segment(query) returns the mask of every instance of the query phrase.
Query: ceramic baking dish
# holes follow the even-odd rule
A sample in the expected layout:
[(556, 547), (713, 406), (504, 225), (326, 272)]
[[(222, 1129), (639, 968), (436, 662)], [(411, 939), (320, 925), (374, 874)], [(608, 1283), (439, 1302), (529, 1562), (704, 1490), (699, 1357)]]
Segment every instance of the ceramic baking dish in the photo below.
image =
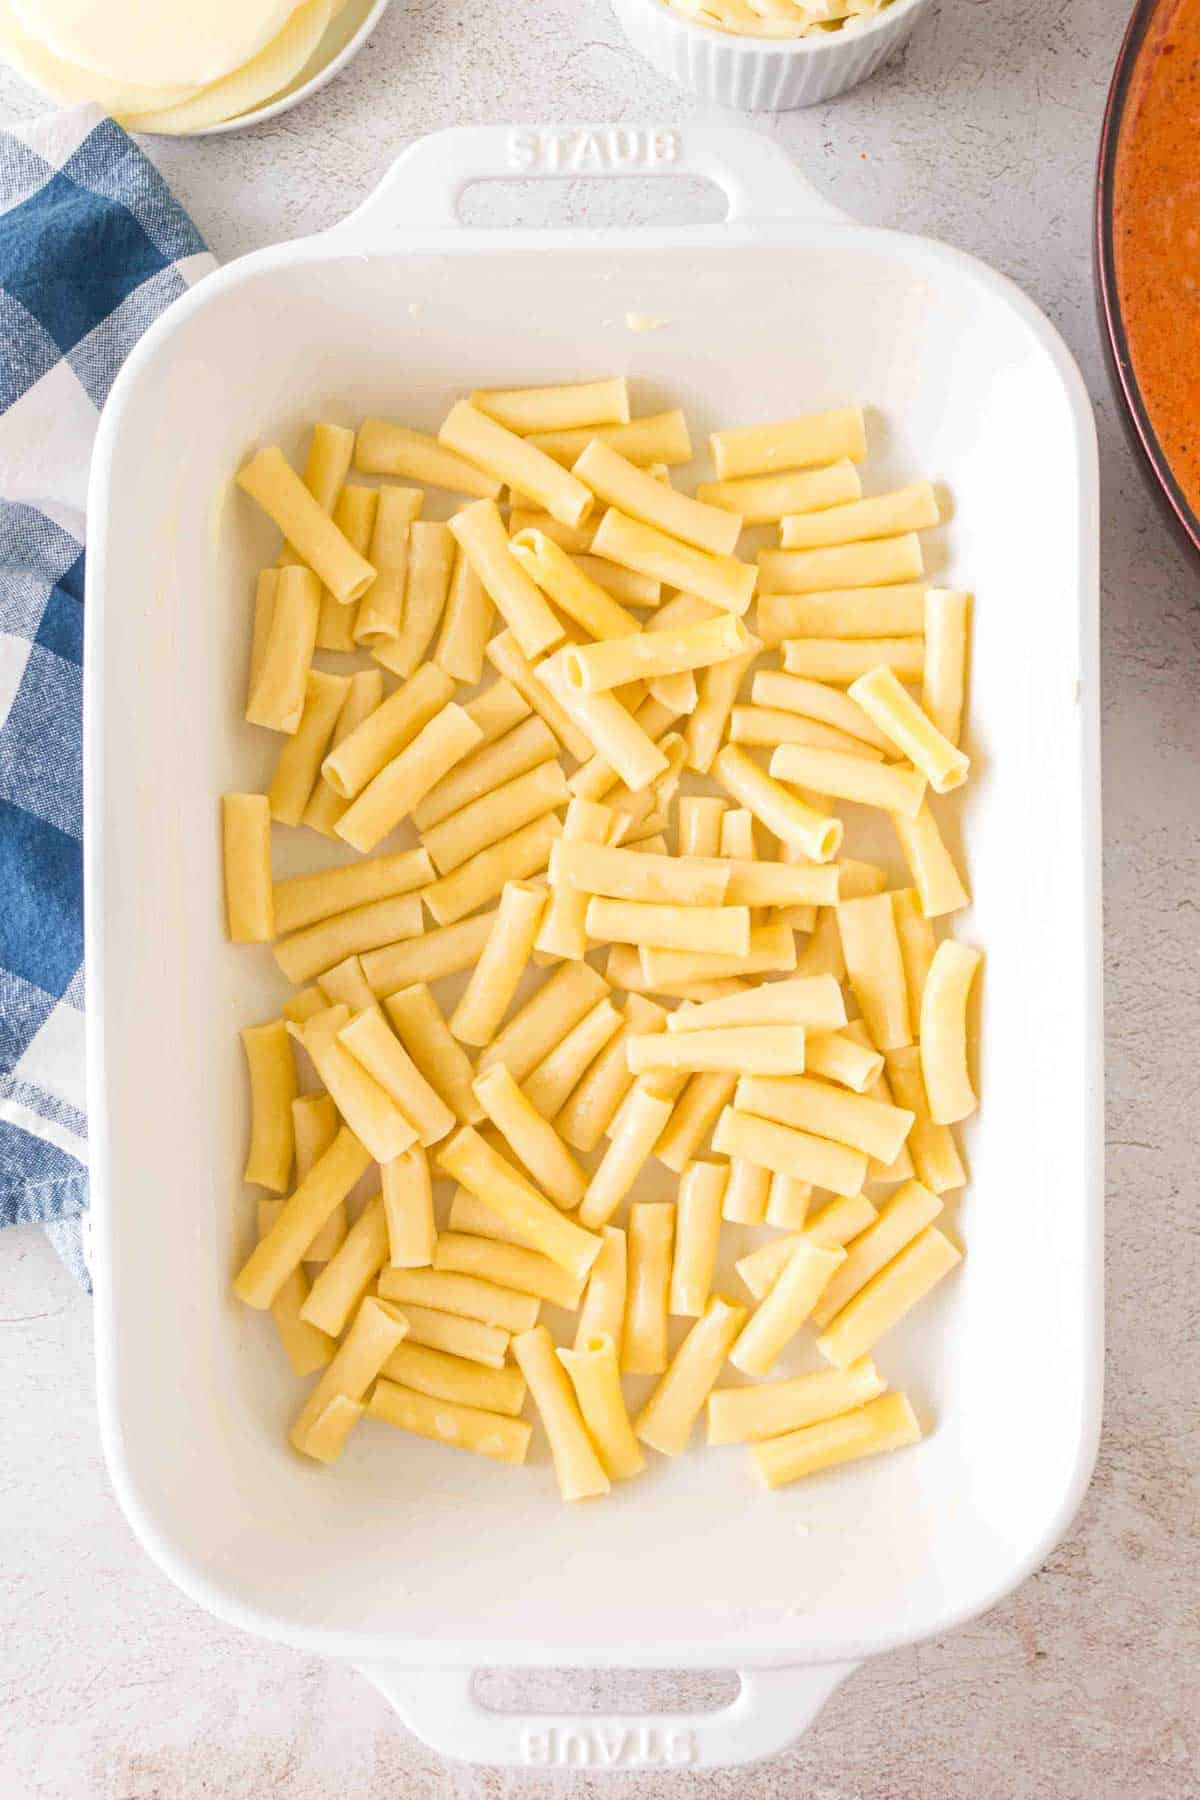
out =
[[(945, 1630), (991, 1605), (1038, 1566), (1066, 1529), (1087, 1483), (1096, 1446), (1101, 1380), (1101, 1167), (1097, 691), (1097, 478), (1092, 418), (1079, 375), (1054, 330), (1008, 281), (944, 245), (852, 224), (814, 193), (773, 145), (740, 129), (451, 130), (412, 145), (366, 204), (330, 234), (252, 255), (211, 277), (173, 307), (130, 357), (101, 422), (92, 489), (86, 678), (89, 1019), (99, 1394), (109, 1466), (126, 1512), (152, 1556), (201, 1605), (250, 1631), (361, 1665), (423, 1739), (447, 1754), (494, 1762), (729, 1763), (767, 1754), (792, 1738), (860, 1658)], [(232, 1303), (228, 1282), (251, 1212), (235, 1178), (247, 1124), (236, 1027), (279, 1008), (269, 959), (223, 942), (216, 796), (255, 777), (241, 716), (252, 571), (276, 549), (229, 483), (248, 447), (277, 438), (296, 452), (311, 418), (390, 414), (431, 430), (460, 389), (626, 371), (643, 408), (681, 403), (697, 428), (862, 400), (872, 406), (873, 484), (929, 476), (953, 484), (945, 573), (977, 589), (970, 745), (978, 768), (962, 829), (975, 904), (960, 930), (989, 951), (982, 1012), (984, 1108), (966, 1140), (974, 1178), (957, 1222), (969, 1250), (962, 1272), (885, 1348), (892, 1383), (909, 1386), (929, 1433), (919, 1448), (769, 1495), (754, 1487), (743, 1453), (693, 1451), (594, 1506), (561, 1506), (540, 1444), (524, 1472), (499, 1472), (379, 1427), (361, 1430), (334, 1474), (300, 1464), (283, 1440), (296, 1392), (257, 1315)], [(725, 223), (677, 229), (468, 230), (457, 224), (460, 195), (473, 180), (572, 173), (704, 175), (729, 198)], [(499, 1666), (737, 1667), (744, 1687), (731, 1709), (699, 1718), (542, 1720), (489, 1713), (472, 1698), (471, 1670)]]

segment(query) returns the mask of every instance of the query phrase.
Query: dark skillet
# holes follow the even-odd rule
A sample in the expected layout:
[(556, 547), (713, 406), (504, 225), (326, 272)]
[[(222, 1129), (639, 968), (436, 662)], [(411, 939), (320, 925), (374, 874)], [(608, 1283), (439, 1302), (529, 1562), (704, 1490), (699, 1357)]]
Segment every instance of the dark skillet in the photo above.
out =
[(1115, 274), (1113, 223), (1114, 183), (1118, 143), (1139, 59), (1155, 52), (1149, 40), (1150, 27), (1160, 9), (1172, 5), (1174, 0), (1140, 0), (1132, 15), (1114, 70), (1101, 133), (1096, 188), (1094, 251), (1097, 298), (1103, 347), (1125, 429), (1154, 496), (1181, 540), (1200, 557), (1200, 519), (1180, 488), (1152, 424), (1132, 366)]

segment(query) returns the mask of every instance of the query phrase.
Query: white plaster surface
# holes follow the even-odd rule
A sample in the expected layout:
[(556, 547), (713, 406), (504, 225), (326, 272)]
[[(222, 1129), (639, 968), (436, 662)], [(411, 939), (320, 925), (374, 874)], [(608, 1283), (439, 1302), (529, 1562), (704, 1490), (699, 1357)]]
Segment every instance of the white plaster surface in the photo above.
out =
[[(237, 1800), (566, 1794), (741, 1800), (794, 1795), (820, 1800), (1076, 1800), (1193, 1800), (1200, 1792), (1197, 1524), (1197, 1055), (1200, 1033), (1200, 577), (1168, 540), (1123, 445), (1097, 347), (1090, 268), (1091, 177), (1104, 94), (1127, 8), (1120, 0), (942, 0), (899, 61), (863, 90), (815, 111), (756, 120), (859, 219), (940, 236), (1006, 271), (1048, 311), (1079, 358), (1098, 409), (1104, 485), (1104, 699), (1109, 1177), (1107, 1422), (1097, 1475), (1076, 1524), (1042, 1571), (986, 1617), (936, 1642), (875, 1660), (843, 1687), (791, 1753), (753, 1769), (714, 1774), (534, 1777), (446, 1765), (412, 1739), (355, 1673), (239, 1635), (194, 1609), (147, 1561), (118, 1512), (101, 1462), (92, 1392), (90, 1308), (33, 1229), (0, 1237), (0, 1794), (94, 1800)], [(157, 160), (221, 258), (330, 225), (369, 191), (410, 136), (455, 122), (678, 121), (697, 112), (628, 51), (604, 0), (527, 0), (468, 9), (449, 0), (396, 0), (377, 35), (352, 68), (314, 101), (265, 128), (223, 139), (155, 145)], [(702, 1677), (598, 1678), (539, 1677), (535, 1698), (547, 1704), (701, 1704), (728, 1697), (728, 1681)], [(666, 184), (632, 194), (576, 187), (559, 205), (581, 223), (633, 205), (650, 218), (697, 217), (694, 198)], [(0, 74), (0, 119), (31, 117), (42, 104), (14, 79)], [(534, 1695), (526, 1677), (488, 1679), (493, 1700)], [(516, 216), (525, 195), (484, 201), (491, 218)], [(1037, 1329), (1015, 1302), (1012, 1329)]]

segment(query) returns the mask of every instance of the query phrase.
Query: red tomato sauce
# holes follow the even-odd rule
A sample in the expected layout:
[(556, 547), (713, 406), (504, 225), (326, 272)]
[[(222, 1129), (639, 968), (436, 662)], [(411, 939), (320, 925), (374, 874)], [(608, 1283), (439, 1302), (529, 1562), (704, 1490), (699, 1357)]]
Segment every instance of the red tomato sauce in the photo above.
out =
[(1113, 183), (1113, 248), (1117, 293), (1134, 373), (1152, 426), (1182, 491), (1194, 510), (1200, 513), (1200, 0), (1164, 0), (1148, 29), (1132, 75), (1118, 141)]

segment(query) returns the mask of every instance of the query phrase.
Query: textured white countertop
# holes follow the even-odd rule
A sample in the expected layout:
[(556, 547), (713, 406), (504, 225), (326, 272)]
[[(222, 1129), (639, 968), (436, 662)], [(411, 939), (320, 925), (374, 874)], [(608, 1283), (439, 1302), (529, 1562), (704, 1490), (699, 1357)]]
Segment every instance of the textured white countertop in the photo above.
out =
[[(837, 1694), (790, 1755), (756, 1768), (708, 1775), (540, 1778), (445, 1765), (402, 1730), (381, 1698), (354, 1673), (235, 1633), (195, 1609), (150, 1565), (117, 1511), (100, 1457), (92, 1392), (90, 1308), (33, 1229), (0, 1236), (0, 1643), (0, 1793), (91, 1800), (146, 1800), (541, 1795), (813, 1796), (815, 1800), (1193, 1799), (1200, 1790), (1200, 1721), (1193, 1696), (1197, 1656), (1197, 1311), (1196, 1070), (1200, 1031), (1200, 578), (1169, 542), (1124, 448), (1099, 356), (1089, 262), (1093, 162), (1105, 90), (1127, 10), (1121, 0), (942, 0), (901, 59), (866, 88), (824, 108), (755, 121), (855, 217), (941, 237), (1006, 271), (1051, 315), (1079, 359), (1098, 410), (1104, 487), (1104, 745), (1109, 1079), (1108, 1374), (1105, 1436), (1096, 1478), (1076, 1524), (1042, 1571), (987, 1616), (943, 1639), (869, 1663)], [(210, 141), (155, 145), (154, 155), (220, 258), (328, 226), (367, 194), (411, 135), (457, 122), (681, 121), (697, 111), (628, 51), (604, 0), (466, 8), (447, 0), (396, 0), (375, 38), (348, 72), (314, 101), (261, 130)], [(540, 1677), (535, 1698), (551, 1705), (649, 1696), (695, 1706), (728, 1695), (728, 1685), (697, 1676), (592, 1680)], [(666, 222), (695, 217), (693, 197), (664, 183), (626, 199)], [(0, 121), (33, 115), (41, 103), (0, 73)], [(580, 222), (615, 204), (610, 190), (575, 191), (568, 201)], [(534, 1690), (491, 1678), (490, 1697)], [(1014, 1305), (1013, 1329), (1037, 1329)]]

